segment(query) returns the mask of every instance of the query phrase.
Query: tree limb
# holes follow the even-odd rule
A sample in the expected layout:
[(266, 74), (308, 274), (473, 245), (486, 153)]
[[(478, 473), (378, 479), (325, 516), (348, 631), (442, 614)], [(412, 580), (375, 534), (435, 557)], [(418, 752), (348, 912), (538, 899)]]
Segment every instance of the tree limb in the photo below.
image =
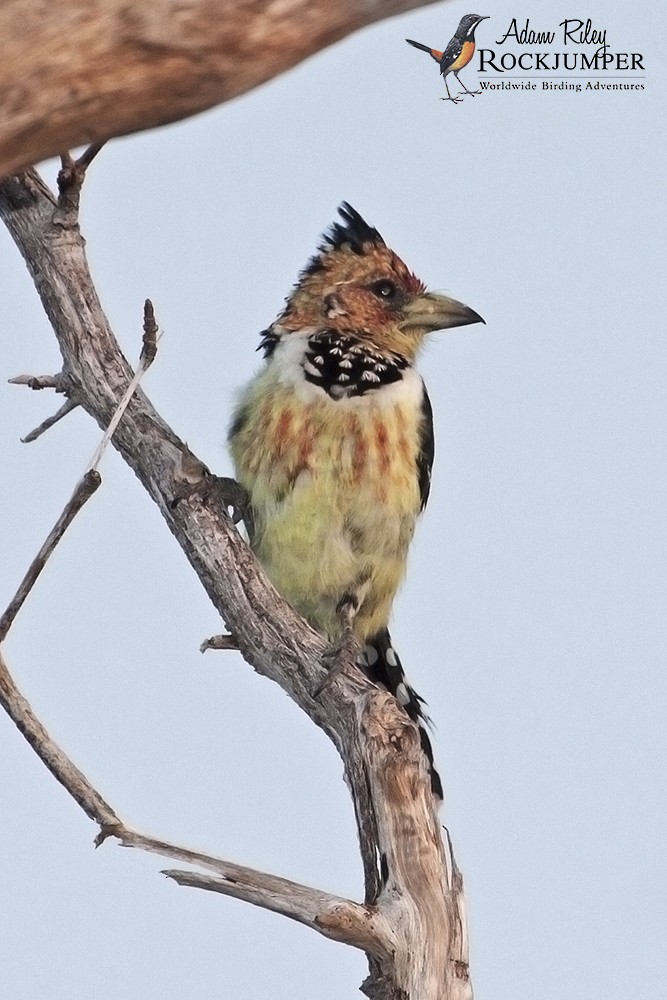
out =
[(283, 879), (235, 866), (229, 866), (223, 879), (188, 871), (166, 870), (163, 873), (180, 885), (212, 891), (248, 902), (281, 914), (305, 925), (329, 938), (361, 949), (388, 961), (386, 933), (382, 917), (375, 909)]
[[(367, 949), (372, 974), (364, 987), (368, 997), (386, 1000), (471, 1000), (460, 874), (443, 839), (417, 730), (391, 695), (375, 688), (359, 670), (343, 670), (317, 699), (312, 696), (323, 678), (322, 658), (327, 645), (274, 590), (228, 516), (225, 498), (216, 491), (196, 488), (207, 481), (206, 468), (158, 415), (139, 387), (131, 398), (112, 441), (152, 497), (248, 662), (260, 673), (277, 682), (334, 743), (343, 760), (357, 820), (366, 887), (364, 904), (378, 914), (372, 925), (381, 943)], [(63, 358), (68, 397), (77, 401), (103, 428), (107, 427), (133, 376), (113, 336), (92, 283), (77, 220), (70, 209), (77, 192), (62, 190), (58, 203), (34, 171), (0, 182), (0, 211), (31, 272), (56, 335)], [(229, 885), (219, 882), (205, 886), (223, 892)], [(336, 916), (328, 930), (334, 936)]]
[(379, 918), (374, 910), (347, 899), (142, 834), (126, 826), (111, 807), (47, 732), (19, 691), (0, 652), (0, 703), (45, 765), (89, 817), (100, 825), (101, 831), (95, 842), (97, 847), (111, 836), (123, 846), (143, 850), (209, 869), (218, 875), (215, 879), (197, 872), (169, 871), (164, 873), (181, 885), (212, 890), (279, 913), (304, 924), (332, 939), (384, 957), (384, 937), (377, 929)]
[(71, 148), (176, 121), (215, 106), (256, 87), (365, 25), (425, 5), (434, 0), (293, 0), (287, 4), (269, 0), (139, 0), (59, 0), (55, 4), (37, 0), (5, 0), (0, 6), (0, 37), (3, 41), (3, 57), (0, 63), (0, 177)]

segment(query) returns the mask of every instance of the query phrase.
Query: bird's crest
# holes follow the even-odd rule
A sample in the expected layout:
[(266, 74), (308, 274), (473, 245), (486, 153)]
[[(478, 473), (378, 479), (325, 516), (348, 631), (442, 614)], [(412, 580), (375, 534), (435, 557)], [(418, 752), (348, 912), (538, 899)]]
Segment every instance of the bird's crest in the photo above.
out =
[(324, 236), (324, 241), (320, 249), (323, 252), (340, 249), (347, 244), (353, 252), (360, 255), (364, 253), (364, 245), (371, 244), (376, 246), (381, 245), (386, 245), (379, 231), (368, 224), (359, 213), (347, 202), (342, 202), (338, 209), (343, 222), (334, 222), (329, 230)]
[[(340, 220), (333, 223), (320, 240), (318, 251), (299, 274), (298, 281), (277, 320), (281, 333), (309, 328), (360, 330), (373, 328), (376, 332), (397, 326), (397, 309), (407, 300), (423, 292), (426, 288), (386, 243), (377, 229), (373, 227), (346, 201), (338, 209)], [(389, 345), (388, 349), (398, 351), (398, 347)]]
[(343, 222), (335, 221), (324, 234), (317, 253), (311, 258), (299, 276), (299, 282), (324, 268), (329, 255), (338, 252), (351, 252), (358, 256), (363, 256), (374, 248), (386, 248), (386, 244), (378, 230), (368, 224), (356, 209), (345, 201), (337, 208)]

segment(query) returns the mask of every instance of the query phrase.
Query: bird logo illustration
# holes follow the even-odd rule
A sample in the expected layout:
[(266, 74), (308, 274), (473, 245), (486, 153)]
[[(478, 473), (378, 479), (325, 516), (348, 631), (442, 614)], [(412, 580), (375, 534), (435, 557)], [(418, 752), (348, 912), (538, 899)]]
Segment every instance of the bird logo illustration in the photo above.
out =
[(418, 49), (426, 52), (439, 64), (447, 92), (447, 97), (441, 99), (459, 103), (465, 96), (461, 93), (451, 96), (447, 80), (447, 76), (452, 73), (467, 95), (473, 96), (481, 91), (470, 91), (460, 79), (458, 74), (472, 59), (475, 49), (475, 31), (479, 24), (488, 17), (469, 13), (462, 18), (454, 35), (442, 52), (421, 43), (410, 39), (405, 39), (408, 43)]

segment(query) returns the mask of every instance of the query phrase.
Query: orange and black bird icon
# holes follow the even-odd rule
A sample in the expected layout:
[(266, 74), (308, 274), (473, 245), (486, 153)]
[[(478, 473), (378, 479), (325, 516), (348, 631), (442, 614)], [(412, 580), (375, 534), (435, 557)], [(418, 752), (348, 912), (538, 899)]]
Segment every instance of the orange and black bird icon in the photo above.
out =
[(489, 19), (485, 16), (470, 14), (462, 18), (454, 35), (446, 47), (444, 51), (434, 49), (414, 40), (406, 39), (409, 44), (429, 54), (440, 66), (440, 71), (443, 77), (448, 96), (442, 100), (450, 100), (456, 103), (463, 99), (463, 94), (459, 94), (452, 97), (447, 82), (447, 76), (452, 72), (467, 94), (472, 95), (480, 91), (473, 92), (468, 90), (459, 78), (458, 74), (472, 59), (475, 49), (474, 32), (482, 20)]

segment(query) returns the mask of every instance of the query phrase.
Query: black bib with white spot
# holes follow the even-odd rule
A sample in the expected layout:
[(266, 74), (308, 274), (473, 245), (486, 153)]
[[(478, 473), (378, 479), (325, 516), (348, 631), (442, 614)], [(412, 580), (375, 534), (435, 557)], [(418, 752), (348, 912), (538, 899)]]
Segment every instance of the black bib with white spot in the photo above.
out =
[(308, 381), (321, 387), (334, 399), (364, 395), (401, 380), (409, 362), (403, 357), (392, 352), (382, 353), (356, 337), (334, 331), (322, 331), (309, 338), (303, 362), (304, 375)]

